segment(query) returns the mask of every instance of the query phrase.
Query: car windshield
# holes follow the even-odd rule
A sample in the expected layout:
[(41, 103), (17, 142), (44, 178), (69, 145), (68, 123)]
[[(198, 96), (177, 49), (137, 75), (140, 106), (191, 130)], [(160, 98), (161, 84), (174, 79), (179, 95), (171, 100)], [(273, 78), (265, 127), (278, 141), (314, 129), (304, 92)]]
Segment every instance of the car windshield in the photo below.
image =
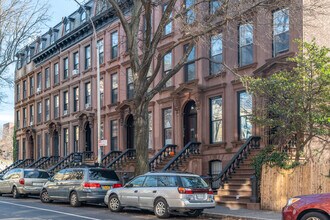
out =
[(188, 188), (208, 188), (208, 186), (206, 182), (201, 178), (196, 176), (181, 176), (181, 182), (182, 180), (183, 187)]
[(44, 171), (32, 170), (30, 171), (24, 171), (24, 178), (45, 178), (45, 179), (49, 178), (49, 174), (46, 172)]
[(99, 180), (110, 181), (108, 180), (115, 181), (119, 181), (119, 179), (115, 172), (112, 170), (108, 170), (94, 169), (90, 169), (89, 172), (89, 176), (90, 180)]

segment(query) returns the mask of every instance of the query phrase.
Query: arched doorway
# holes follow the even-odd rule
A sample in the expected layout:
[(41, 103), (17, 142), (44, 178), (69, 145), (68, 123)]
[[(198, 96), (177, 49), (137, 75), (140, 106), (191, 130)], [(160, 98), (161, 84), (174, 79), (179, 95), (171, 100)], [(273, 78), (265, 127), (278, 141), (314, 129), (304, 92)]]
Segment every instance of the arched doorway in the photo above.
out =
[(86, 152), (90, 152), (92, 151), (92, 147), (91, 132), (90, 123), (88, 122), (86, 122), (85, 127), (85, 150)]
[(32, 136), (31, 135), (28, 139), (29, 156), (29, 159), (34, 159), (34, 141)]
[(127, 149), (134, 149), (134, 120), (133, 115), (129, 115), (126, 122), (127, 139)]
[(59, 156), (59, 136), (58, 131), (54, 131), (53, 136), (53, 156)]
[(192, 100), (187, 103), (184, 109), (183, 127), (184, 129), (184, 145), (185, 145), (191, 141), (196, 141), (197, 139), (197, 113), (195, 101)]

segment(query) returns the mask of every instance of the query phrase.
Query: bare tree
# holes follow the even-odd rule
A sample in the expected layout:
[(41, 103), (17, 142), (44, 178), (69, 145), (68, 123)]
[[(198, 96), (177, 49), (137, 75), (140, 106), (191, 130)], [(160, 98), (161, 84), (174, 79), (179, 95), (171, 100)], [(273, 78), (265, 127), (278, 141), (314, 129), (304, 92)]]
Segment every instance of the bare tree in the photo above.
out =
[[(166, 84), (187, 62), (189, 54), (193, 49), (197, 42), (207, 45), (211, 36), (220, 32), (230, 33), (236, 29), (239, 22), (245, 22), (252, 19), (256, 12), (262, 11), (266, 14), (275, 9), (286, 7), (290, 4), (290, 13), (294, 11), (300, 11), (302, 6), (295, 0), (290, 1), (276, 0), (220, 0), (216, 1), (208, 0), (191, 0), (187, 1), (177, 0), (170, 0), (166, 1), (156, 0), (135, 0), (131, 1), (123, 0), (107, 0), (115, 10), (126, 35), (127, 41), (127, 48), (130, 59), (130, 65), (133, 73), (134, 87), (134, 97), (126, 105), (131, 109), (134, 119), (135, 138), (134, 138), (137, 156), (137, 164), (135, 172), (138, 174), (148, 171), (148, 107), (149, 103), (155, 95), (163, 89)], [(163, 59), (167, 52), (184, 45), (187, 45), (182, 57), (164, 74), (159, 81), (155, 81), (157, 74), (163, 74), (161, 70)], [(174, 43), (164, 50), (159, 49), (159, 45), (164, 35), (165, 26), (170, 22), (175, 22), (175, 35), (179, 36)], [(159, 20), (156, 24), (152, 24), (152, 13), (157, 9), (161, 11)], [(218, 62), (207, 57), (197, 57), (194, 61), (205, 59), (215, 62)], [(155, 66), (149, 74), (151, 63), (155, 61)], [(257, 25), (271, 25), (265, 23), (261, 20)], [(229, 71), (236, 74), (232, 66)], [(232, 38), (232, 41), (237, 41), (237, 38)], [(317, 2), (312, 1), (315, 6)], [(226, 67), (229, 68), (226, 64), (222, 64)], [(153, 84), (153, 88), (149, 88)]]
[[(0, 86), (11, 85), (13, 81), (12, 75), (9, 71), (9, 67), (17, 61), (16, 56), (20, 49), (34, 39), (32, 37), (39, 35), (41, 30), (40, 27), (48, 19), (47, 10), (47, 4), (39, 0), (1, 0), (0, 3)], [(3, 95), (0, 90), (0, 104), (3, 100)]]

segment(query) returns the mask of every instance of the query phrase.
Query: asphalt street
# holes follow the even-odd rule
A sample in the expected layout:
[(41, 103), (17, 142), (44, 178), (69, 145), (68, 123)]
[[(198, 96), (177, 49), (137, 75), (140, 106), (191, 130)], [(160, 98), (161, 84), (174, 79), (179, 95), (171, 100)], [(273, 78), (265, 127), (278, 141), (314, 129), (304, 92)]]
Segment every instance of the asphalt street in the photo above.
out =
[[(68, 203), (60, 202), (55, 202), (48, 204), (42, 203), (38, 197), (30, 197), (26, 198), (14, 199), (9, 195), (3, 195), (0, 199), (0, 219), (4, 219), (19, 220), (24, 219), (35, 220), (44, 219), (69, 220), (67, 219), (74, 220), (82, 219), (97, 220), (101, 219), (116, 220), (142, 219), (146, 220), (153, 219), (157, 219), (152, 212), (138, 210), (132, 209), (125, 209), (119, 213), (114, 213), (110, 212), (108, 208), (103, 205), (91, 204), (84, 204), (83, 206), (75, 208), (70, 206)], [(193, 219), (185, 216), (171, 216), (171, 219), (179, 219), (177, 220)], [(207, 218), (199, 217), (198, 220), (203, 219), (211, 219)]]

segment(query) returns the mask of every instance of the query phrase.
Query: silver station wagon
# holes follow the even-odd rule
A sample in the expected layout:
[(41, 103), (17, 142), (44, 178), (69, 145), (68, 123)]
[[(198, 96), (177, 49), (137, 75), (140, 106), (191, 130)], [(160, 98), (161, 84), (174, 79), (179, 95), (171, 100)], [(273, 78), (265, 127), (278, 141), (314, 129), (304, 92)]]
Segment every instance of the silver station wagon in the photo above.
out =
[(42, 188), (44, 184), (48, 181), (49, 175), (45, 170), (35, 169), (29, 169), (18, 168), (8, 171), (0, 180), (0, 195), (3, 194), (12, 193), (14, 198), (18, 198), (22, 195), (39, 195)]
[(200, 176), (186, 173), (156, 173), (150, 172), (135, 178), (123, 187), (109, 190), (106, 195), (104, 201), (112, 212), (119, 212), (125, 207), (134, 207), (153, 211), (158, 218), (168, 218), (171, 213), (179, 212), (184, 213), (191, 217), (196, 217), (200, 215), (204, 209), (215, 207), (213, 192), (208, 186), (207, 184)]

